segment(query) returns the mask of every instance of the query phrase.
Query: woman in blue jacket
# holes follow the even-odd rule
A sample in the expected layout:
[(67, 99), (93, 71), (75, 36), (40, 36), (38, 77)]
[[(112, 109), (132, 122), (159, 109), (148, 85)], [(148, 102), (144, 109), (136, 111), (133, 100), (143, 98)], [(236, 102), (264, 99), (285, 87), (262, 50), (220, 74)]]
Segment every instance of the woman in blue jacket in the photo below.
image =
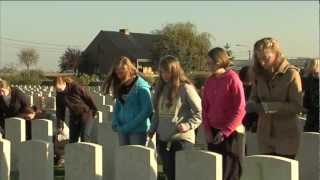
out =
[(147, 132), (150, 127), (150, 117), (153, 110), (151, 100), (150, 85), (141, 77), (140, 77), (137, 69), (132, 63), (129, 58), (122, 56), (119, 60), (115, 62), (111, 75), (107, 78), (104, 84), (105, 93), (109, 94), (111, 89), (113, 95), (116, 100), (114, 111), (112, 115), (112, 127), (114, 131), (118, 132), (120, 145), (146, 145), (147, 136)]

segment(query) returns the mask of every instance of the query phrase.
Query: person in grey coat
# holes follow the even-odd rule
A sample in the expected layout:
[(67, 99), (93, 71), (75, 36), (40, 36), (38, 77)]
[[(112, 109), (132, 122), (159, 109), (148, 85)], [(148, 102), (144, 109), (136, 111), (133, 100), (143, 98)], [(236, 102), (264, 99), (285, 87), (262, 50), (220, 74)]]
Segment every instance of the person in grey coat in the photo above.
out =
[(201, 116), (202, 110), (200, 97), (197, 92), (195, 87), (187, 77), (184, 72), (177, 58), (173, 56), (166, 56), (161, 60), (159, 69), (161, 78), (155, 89), (154, 102), (154, 106), (155, 112), (153, 116), (153, 120), (149, 132), (150, 139), (157, 132), (157, 142), (159, 155), (162, 160), (165, 174), (169, 180), (175, 180), (175, 152), (181, 150), (191, 150), (195, 142), (195, 130), (201, 123)]

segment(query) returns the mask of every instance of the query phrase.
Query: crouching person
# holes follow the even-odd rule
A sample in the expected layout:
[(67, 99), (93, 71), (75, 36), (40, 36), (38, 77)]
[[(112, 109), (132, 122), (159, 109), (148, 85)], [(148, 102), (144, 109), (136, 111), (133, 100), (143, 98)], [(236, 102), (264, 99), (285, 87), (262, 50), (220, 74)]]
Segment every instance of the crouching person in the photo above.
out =
[(91, 137), (91, 133), (93, 125), (93, 118), (97, 111), (96, 105), (95, 105), (93, 100), (88, 91), (81, 86), (75, 82), (69, 77), (65, 76), (58, 76), (55, 81), (55, 85), (57, 93), (56, 97), (57, 105), (56, 113), (57, 119), (57, 128), (59, 131), (63, 131), (63, 126), (65, 118), (65, 111), (68, 107), (70, 115), (69, 128), (70, 128), (69, 137), (70, 137), (69, 142), (72, 143), (78, 142), (80, 136), (81, 141), (89, 142)]

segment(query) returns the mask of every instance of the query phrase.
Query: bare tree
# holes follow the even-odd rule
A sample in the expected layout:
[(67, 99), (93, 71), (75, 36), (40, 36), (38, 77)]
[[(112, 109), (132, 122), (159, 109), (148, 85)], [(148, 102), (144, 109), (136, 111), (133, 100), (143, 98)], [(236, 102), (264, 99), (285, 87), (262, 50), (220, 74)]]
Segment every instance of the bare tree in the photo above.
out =
[(34, 65), (38, 63), (39, 57), (40, 57), (38, 53), (35, 49), (31, 48), (28, 48), (24, 49), (20, 50), (20, 51), (17, 55), (21, 64), (25, 65), (27, 67), (27, 71), (29, 71), (31, 65)]

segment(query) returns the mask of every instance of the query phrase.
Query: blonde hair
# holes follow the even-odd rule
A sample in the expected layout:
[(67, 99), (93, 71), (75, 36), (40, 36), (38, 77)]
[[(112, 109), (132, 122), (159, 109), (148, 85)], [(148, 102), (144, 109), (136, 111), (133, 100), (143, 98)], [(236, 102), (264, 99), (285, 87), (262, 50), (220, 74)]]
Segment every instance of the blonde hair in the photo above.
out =
[(0, 88), (10, 89), (9, 90), (11, 89), (10, 86), (10, 85), (6, 80), (0, 79)]
[(262, 67), (259, 61), (260, 61), (259, 57), (258, 56), (259, 53), (263, 53), (266, 49), (270, 49), (271, 50), (277, 54), (277, 57), (275, 65), (278, 65), (281, 60), (285, 59), (281, 51), (280, 45), (279, 41), (275, 39), (270, 37), (266, 37), (259, 40), (254, 44), (254, 48), (253, 57), (254, 62), (253, 69), (255, 74), (262, 76), (268, 76), (269, 72)]
[[(170, 86), (169, 92), (167, 98), (168, 102), (165, 106), (170, 107), (173, 103), (174, 98), (177, 96), (180, 86), (184, 84), (184, 83), (188, 84), (192, 84), (191, 80), (187, 77), (184, 71), (181, 66), (178, 58), (174, 56), (169, 55), (162, 57), (159, 64), (159, 69), (161, 69), (171, 74), (171, 78), (169, 82)], [(161, 94), (166, 83), (162, 78), (160, 74), (160, 79), (158, 82), (155, 94), (156, 99), (155, 100), (155, 107), (159, 106), (158, 105), (158, 102), (160, 98)]]
[(303, 76), (306, 77), (311, 75), (314, 76), (318, 76), (320, 72), (320, 60), (319, 58), (315, 59), (317, 58), (310, 60), (309, 60), (304, 70), (304, 72)]
[(117, 59), (113, 65), (112, 71), (111, 73), (106, 79), (103, 85), (103, 89), (106, 94), (109, 94), (110, 88), (112, 88), (114, 98), (117, 98), (119, 94), (120, 87), (127, 82), (125, 81), (121, 81), (118, 77), (116, 73), (116, 70), (119, 68), (124, 68), (128, 71), (130, 79), (135, 76), (138, 75), (138, 70), (136, 67), (129, 58), (125, 56), (122, 56), (118, 59)]

